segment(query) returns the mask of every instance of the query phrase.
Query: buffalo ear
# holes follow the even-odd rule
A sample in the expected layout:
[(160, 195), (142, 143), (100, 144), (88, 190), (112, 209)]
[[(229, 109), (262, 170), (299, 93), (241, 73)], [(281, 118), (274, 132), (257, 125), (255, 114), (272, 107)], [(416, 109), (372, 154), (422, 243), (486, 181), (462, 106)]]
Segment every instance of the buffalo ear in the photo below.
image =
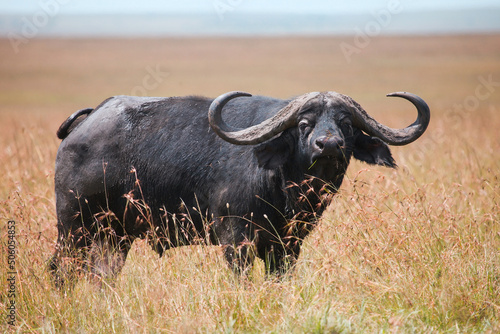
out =
[(361, 133), (357, 136), (356, 140), (353, 154), (356, 159), (366, 162), (370, 164), (375, 164), (392, 168), (396, 168), (397, 166), (389, 148), (388, 145), (378, 138), (368, 136), (363, 133)]
[(259, 166), (265, 169), (275, 169), (284, 165), (288, 161), (291, 156), (293, 152), (293, 145), (285, 133), (276, 138), (259, 145), (254, 148), (254, 154), (256, 155)]

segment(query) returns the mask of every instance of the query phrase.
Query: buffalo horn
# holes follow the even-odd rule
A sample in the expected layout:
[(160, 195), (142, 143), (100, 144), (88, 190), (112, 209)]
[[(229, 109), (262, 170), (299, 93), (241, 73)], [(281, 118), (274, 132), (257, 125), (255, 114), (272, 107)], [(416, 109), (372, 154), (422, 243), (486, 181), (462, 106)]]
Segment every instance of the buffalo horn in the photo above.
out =
[(368, 134), (379, 138), (390, 145), (400, 146), (408, 144), (416, 140), (425, 132), (430, 120), (430, 111), (426, 102), (415, 94), (404, 92), (396, 92), (386, 95), (389, 97), (401, 97), (411, 102), (416, 107), (418, 114), (416, 121), (407, 127), (402, 129), (393, 129), (381, 124), (368, 115), (364, 109), (360, 105), (350, 98), (347, 97), (352, 107), (354, 116), (353, 125), (364, 131)]
[(311, 93), (305, 94), (294, 99), (286, 106), (278, 111), (275, 115), (259, 124), (242, 129), (233, 127), (224, 122), (221, 115), (223, 107), (231, 100), (238, 97), (245, 96), (249, 97), (251, 94), (243, 92), (229, 92), (219, 96), (212, 103), (209, 109), (208, 117), (211, 128), (224, 140), (233, 144), (240, 145), (253, 145), (261, 143), (271, 138), (285, 130), (294, 126), (297, 124), (297, 114), (300, 109), (305, 103), (320, 93)]

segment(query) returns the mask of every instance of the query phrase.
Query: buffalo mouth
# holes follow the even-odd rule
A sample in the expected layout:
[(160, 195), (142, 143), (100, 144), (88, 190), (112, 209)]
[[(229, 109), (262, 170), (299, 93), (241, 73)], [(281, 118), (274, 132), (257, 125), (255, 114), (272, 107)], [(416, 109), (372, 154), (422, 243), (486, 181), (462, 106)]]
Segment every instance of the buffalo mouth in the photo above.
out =
[(313, 155), (312, 157), (312, 161), (314, 162), (319, 160), (320, 161), (329, 162), (327, 161), (337, 160), (341, 160), (338, 156), (332, 155)]
[(340, 164), (344, 164), (348, 161), (347, 160), (345, 152), (342, 149), (339, 153), (335, 154), (326, 154), (319, 152), (314, 152), (311, 156), (311, 165), (318, 164), (316, 163), (323, 164), (331, 164), (335, 165)]
[(337, 157), (327, 156), (323, 156), (313, 161), (309, 168), (307, 173), (317, 179), (322, 181), (323, 184), (331, 184), (336, 186), (334, 187), (339, 187), (344, 174), (347, 168), (347, 165), (344, 159), (341, 160)]
[(339, 156), (337, 155), (323, 155), (319, 154), (315, 155), (313, 154), (311, 158), (311, 163), (308, 170), (318, 170), (323, 173), (329, 170), (336, 170), (341, 169), (345, 167), (347, 163), (347, 161), (344, 155)]

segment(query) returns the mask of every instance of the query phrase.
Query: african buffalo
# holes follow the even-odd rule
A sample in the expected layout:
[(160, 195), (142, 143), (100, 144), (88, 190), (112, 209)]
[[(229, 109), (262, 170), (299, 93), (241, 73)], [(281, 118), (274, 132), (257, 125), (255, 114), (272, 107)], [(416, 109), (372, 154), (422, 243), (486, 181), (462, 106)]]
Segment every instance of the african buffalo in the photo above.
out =
[(282, 273), (297, 259), (302, 241), (314, 228), (318, 219), (340, 186), (351, 157), (365, 162), (395, 168), (396, 164), (387, 145), (406, 145), (421, 137), (428, 125), (431, 116), (427, 104), (415, 94), (403, 92), (388, 94), (409, 100), (418, 110), (418, 119), (405, 129), (392, 129), (375, 121), (350, 97), (334, 92), (309, 93), (287, 100), (231, 91), (214, 99), (194, 96), (163, 98), (119, 96), (107, 99), (96, 108), (79, 110), (60, 126), (58, 135), (62, 140), (57, 153), (55, 179), (58, 236), (56, 250), (49, 266), (59, 282), (81, 260), (81, 267), (100, 277), (112, 276), (119, 272), (135, 238), (146, 238), (160, 255), (171, 247), (206, 242), (221, 246), (230, 265), (236, 272), (244, 272), (256, 256), (266, 261), (267, 273)]

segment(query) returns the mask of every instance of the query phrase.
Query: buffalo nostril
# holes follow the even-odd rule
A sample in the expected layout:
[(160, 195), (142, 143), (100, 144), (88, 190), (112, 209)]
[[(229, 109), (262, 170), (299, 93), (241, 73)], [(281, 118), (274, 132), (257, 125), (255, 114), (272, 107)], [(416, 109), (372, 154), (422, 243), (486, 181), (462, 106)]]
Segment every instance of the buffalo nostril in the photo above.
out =
[(326, 137), (321, 137), (317, 139), (316, 139), (315, 143), (316, 147), (320, 150), (323, 150), (325, 146), (325, 141), (327, 140)]

